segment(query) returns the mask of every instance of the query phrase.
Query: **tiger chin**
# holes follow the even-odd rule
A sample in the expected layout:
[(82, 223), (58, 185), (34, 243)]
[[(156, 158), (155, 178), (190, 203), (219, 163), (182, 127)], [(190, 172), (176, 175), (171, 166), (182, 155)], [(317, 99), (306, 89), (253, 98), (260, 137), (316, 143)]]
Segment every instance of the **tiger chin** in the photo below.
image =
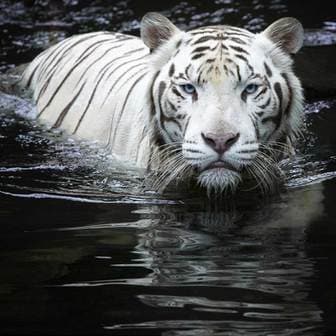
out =
[(149, 168), (156, 173), (153, 188), (163, 191), (172, 182), (195, 181), (209, 193), (214, 192), (220, 194), (229, 190), (234, 191), (246, 181), (254, 181), (252, 185), (266, 193), (272, 192), (273, 186), (281, 177), (281, 171), (278, 165), (279, 160), (293, 151), (293, 144), (300, 133), (303, 117), (303, 97), (301, 83), (292, 70), (293, 62), (291, 56), (301, 48), (304, 35), (302, 25), (296, 19), (287, 17), (278, 20), (256, 35), (244, 29), (226, 25), (206, 26), (187, 31), (181, 31), (167, 18), (157, 13), (147, 13), (141, 21), (141, 38), (118, 33), (100, 32), (77, 35), (69, 38), (51, 47), (35, 58), (24, 72), (21, 82), (22, 86), (30, 90), (36, 103), (39, 119), (52, 127), (59, 127), (76, 137), (98, 141), (122, 161), (141, 168)]

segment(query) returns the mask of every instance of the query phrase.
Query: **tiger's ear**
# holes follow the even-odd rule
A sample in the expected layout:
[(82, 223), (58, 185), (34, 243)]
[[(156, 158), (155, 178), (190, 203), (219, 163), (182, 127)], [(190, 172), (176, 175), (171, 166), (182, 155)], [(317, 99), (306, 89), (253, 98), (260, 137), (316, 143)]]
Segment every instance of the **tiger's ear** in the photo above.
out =
[(290, 54), (297, 53), (303, 45), (304, 31), (301, 23), (297, 19), (290, 17), (286, 17), (278, 20), (271, 24), (269, 27), (264, 30), (263, 34), (270, 40), (277, 45), (286, 52)]
[(170, 39), (174, 35), (180, 31), (169, 19), (162, 15), (158, 13), (154, 12), (149, 12), (142, 18), (140, 31), (141, 33), (141, 38), (145, 44), (150, 50), (154, 50), (158, 47), (164, 42)]

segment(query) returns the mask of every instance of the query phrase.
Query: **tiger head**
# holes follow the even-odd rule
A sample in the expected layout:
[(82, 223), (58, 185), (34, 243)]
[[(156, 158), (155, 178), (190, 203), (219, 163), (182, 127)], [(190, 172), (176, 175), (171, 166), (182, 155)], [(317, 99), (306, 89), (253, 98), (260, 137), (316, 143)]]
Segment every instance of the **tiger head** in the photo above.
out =
[(245, 176), (253, 177), (264, 189), (271, 187), (275, 169), (279, 156), (288, 149), (300, 130), (302, 124), (303, 106), (302, 86), (293, 72), (291, 55), (297, 52), (303, 44), (303, 27), (295, 18), (283, 18), (275, 22), (262, 32), (255, 34), (244, 29), (223, 25), (203, 27), (186, 32), (180, 30), (165, 17), (155, 12), (144, 15), (141, 26), (141, 38), (151, 51), (150, 62), (153, 72), (153, 82), (150, 95), (153, 107), (153, 117), (158, 141), (166, 159), (162, 163), (167, 178), (183, 178), (192, 174), (200, 184), (209, 190), (223, 191), (236, 188)]

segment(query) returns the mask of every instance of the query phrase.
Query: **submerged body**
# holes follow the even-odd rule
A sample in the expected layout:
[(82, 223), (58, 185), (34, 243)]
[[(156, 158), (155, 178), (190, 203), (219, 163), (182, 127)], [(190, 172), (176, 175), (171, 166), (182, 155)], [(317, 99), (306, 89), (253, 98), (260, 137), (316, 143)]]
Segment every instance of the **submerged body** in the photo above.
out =
[(204, 27), (187, 32), (179, 31), (167, 18), (152, 12), (144, 17), (141, 29), (142, 39), (118, 33), (100, 32), (74, 36), (50, 48), (40, 55), (29, 65), (22, 79), (22, 86), (31, 88), (37, 107), (39, 119), (53, 127), (59, 127), (81, 138), (99, 141), (121, 160), (136, 167), (160, 169), (159, 188), (163, 187), (176, 178), (181, 180), (193, 177), (205, 188), (220, 191), (230, 188), (235, 189), (246, 174), (256, 179), (256, 183), (266, 189), (271, 186), (277, 159), (291, 144), (300, 128), (302, 119), (302, 88), (292, 69), (292, 62), (289, 54), (297, 51), (302, 44), (302, 26), (294, 19), (287, 18), (278, 21), (259, 34), (253, 34), (243, 29), (229, 26), (218, 26)]

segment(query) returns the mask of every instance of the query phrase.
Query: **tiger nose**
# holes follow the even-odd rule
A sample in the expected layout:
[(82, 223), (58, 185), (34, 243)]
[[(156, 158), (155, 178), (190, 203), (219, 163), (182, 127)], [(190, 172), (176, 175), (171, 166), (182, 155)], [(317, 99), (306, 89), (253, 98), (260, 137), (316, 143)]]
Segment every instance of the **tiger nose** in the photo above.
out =
[(219, 154), (223, 154), (226, 151), (235, 143), (236, 143), (240, 135), (240, 133), (234, 133), (230, 132), (225, 134), (220, 135), (212, 133), (201, 133), (201, 135), (205, 143)]

